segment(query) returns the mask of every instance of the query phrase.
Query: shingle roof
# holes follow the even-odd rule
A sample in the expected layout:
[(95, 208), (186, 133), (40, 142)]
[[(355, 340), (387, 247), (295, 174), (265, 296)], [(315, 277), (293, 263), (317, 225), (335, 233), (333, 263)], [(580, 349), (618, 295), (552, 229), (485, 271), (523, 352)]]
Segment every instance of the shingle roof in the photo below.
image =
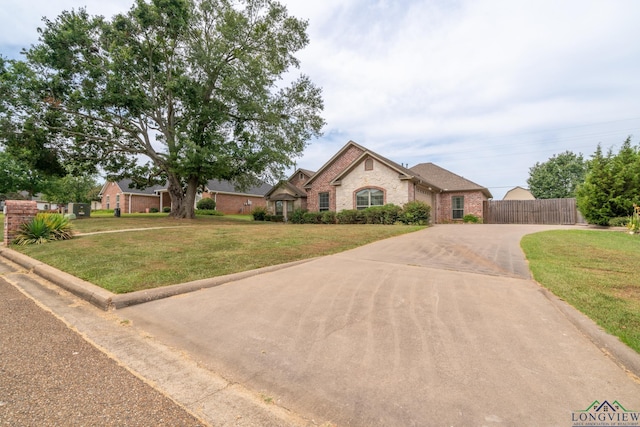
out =
[[(266, 199), (291, 200), (297, 198), (302, 197), (306, 198), (307, 196), (305, 191), (295, 186), (288, 181), (281, 181), (270, 189), (265, 195)], [(285, 197), (284, 193), (279, 194), (273, 198), (270, 196), (274, 193), (279, 189), (288, 189), (294, 195), (292, 199), (282, 199), (279, 197)]]
[(417, 174), (425, 180), (440, 188), (444, 191), (459, 191), (480, 190), (489, 198), (493, 197), (487, 188), (481, 186), (463, 177), (458, 175), (432, 163), (421, 163), (410, 168), (413, 173)]
[(215, 179), (216, 180), (208, 180), (206, 187), (209, 192), (235, 193), (256, 195), (263, 196), (271, 190), (272, 186), (263, 182), (262, 185), (252, 186), (242, 190), (232, 183), (233, 182), (219, 180)]
[(157, 190), (161, 190), (166, 188), (166, 185), (156, 185), (142, 189), (132, 188), (131, 189), (130, 185), (133, 181), (130, 179), (124, 179), (117, 182), (118, 185), (123, 192), (124, 193), (138, 194), (155, 195)]

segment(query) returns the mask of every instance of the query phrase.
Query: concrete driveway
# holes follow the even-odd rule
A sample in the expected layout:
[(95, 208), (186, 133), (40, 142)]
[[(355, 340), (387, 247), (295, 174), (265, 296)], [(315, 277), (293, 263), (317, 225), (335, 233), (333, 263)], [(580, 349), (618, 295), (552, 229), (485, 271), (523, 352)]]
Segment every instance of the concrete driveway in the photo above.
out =
[(317, 423), (330, 422), (342, 426), (389, 426), (572, 425), (572, 412), (586, 409), (594, 400), (622, 403), (626, 409), (640, 411), (640, 384), (581, 333), (531, 279), (519, 242), (523, 234), (560, 227), (492, 225), (440, 225), (412, 234), (386, 240), (290, 268), (175, 297), (118, 310), (117, 314), (160, 342), (185, 352), (190, 358), (230, 380), (262, 394), (265, 400), (289, 409)]

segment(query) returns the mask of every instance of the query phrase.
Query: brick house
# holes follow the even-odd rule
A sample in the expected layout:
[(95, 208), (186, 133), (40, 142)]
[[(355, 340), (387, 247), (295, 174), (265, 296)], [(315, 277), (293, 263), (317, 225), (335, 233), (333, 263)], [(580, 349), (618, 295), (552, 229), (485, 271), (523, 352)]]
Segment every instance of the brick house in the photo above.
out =
[(272, 186), (268, 184), (264, 183), (244, 189), (239, 188), (229, 181), (214, 180), (210, 180), (205, 187), (205, 191), (202, 193), (200, 198), (212, 198), (216, 203), (216, 210), (226, 214), (249, 214), (254, 208), (259, 206), (264, 207), (266, 206), (265, 194), (271, 190)]
[[(107, 209), (120, 208), (122, 213), (141, 213), (153, 209), (160, 211), (171, 206), (171, 200), (166, 187), (158, 185), (142, 189), (130, 188), (131, 180), (125, 179), (117, 182), (109, 181), (104, 184), (100, 193), (102, 208)], [(255, 206), (266, 206), (265, 194), (272, 188), (269, 184), (263, 184), (241, 190), (228, 181), (210, 180), (205, 187), (203, 192), (197, 195), (196, 200), (208, 197), (216, 201), (216, 210), (226, 214), (248, 214)]]
[(158, 209), (159, 212), (165, 207), (170, 207), (170, 199), (167, 194), (160, 193), (165, 187), (157, 185), (143, 189), (130, 188), (132, 180), (128, 179), (124, 179), (117, 182), (111, 181), (107, 181), (103, 186), (100, 193), (102, 209), (111, 209), (120, 208), (122, 213), (138, 213), (145, 212), (149, 209)]
[(410, 201), (418, 200), (423, 201), (432, 207), (432, 220), (439, 223), (461, 220), (465, 214), (474, 214), (482, 219), (483, 213), (483, 202), (493, 197), (489, 190), (462, 177), (430, 163), (422, 163), (411, 168), (407, 168), (384, 157), (350, 140), (344, 147), (340, 150), (316, 172), (299, 169), (287, 180), (274, 187), (266, 196), (268, 211), (286, 216), (299, 207), (314, 211), (340, 211), (346, 209), (362, 209), (372, 206), (390, 204), (401, 206)]

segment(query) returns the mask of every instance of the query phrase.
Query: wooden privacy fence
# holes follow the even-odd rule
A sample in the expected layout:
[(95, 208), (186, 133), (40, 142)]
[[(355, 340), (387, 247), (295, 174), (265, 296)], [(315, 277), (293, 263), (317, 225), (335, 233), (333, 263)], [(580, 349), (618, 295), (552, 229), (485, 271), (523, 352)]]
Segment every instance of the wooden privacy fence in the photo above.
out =
[(483, 205), (483, 209), (484, 223), (491, 224), (553, 224), (572, 225), (582, 221), (576, 207), (576, 198), (559, 199), (519, 200), (485, 201)]

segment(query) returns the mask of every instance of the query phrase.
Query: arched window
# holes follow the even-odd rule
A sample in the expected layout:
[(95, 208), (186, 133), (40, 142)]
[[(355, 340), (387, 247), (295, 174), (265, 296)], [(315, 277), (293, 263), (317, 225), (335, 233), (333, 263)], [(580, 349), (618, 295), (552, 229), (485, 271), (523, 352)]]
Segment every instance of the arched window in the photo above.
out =
[(365, 209), (372, 206), (382, 206), (384, 203), (384, 195), (383, 191), (376, 189), (364, 189), (356, 192), (356, 207), (358, 210)]

